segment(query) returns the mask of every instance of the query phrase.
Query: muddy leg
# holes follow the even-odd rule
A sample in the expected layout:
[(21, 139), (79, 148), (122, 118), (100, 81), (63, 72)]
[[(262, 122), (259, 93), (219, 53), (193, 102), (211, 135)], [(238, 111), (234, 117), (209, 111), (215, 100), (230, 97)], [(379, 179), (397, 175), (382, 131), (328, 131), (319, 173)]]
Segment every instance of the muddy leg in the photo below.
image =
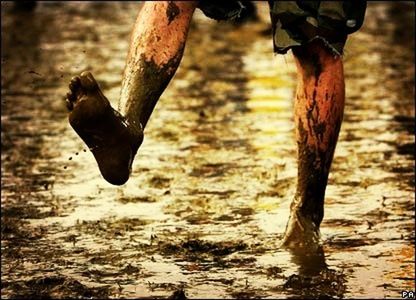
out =
[(324, 199), (328, 176), (343, 116), (344, 102), (345, 93), (342, 61), (340, 56), (334, 56), (319, 39), (307, 45), (293, 49), (298, 71), (298, 82), (295, 105), (295, 115), (296, 135), (298, 147), (298, 174), (296, 195), (291, 205), (291, 213), (282, 244), (289, 247), (303, 245), (317, 245), (319, 241), (319, 226), (324, 216)]
[(91, 150), (98, 164), (101, 173), (108, 182), (118, 185), (124, 184), (129, 178), (134, 157), (143, 140), (143, 130), (157, 101), (177, 69), (184, 50), (184, 46), (191, 18), (197, 2), (161, 2), (151, 1), (145, 3), (138, 17), (132, 34), (130, 47), (123, 79), (120, 101), (120, 113), (112, 108), (110, 103), (102, 93), (91, 73), (85, 72), (78, 76), (73, 78), (69, 86), (70, 91), (67, 95), (67, 105), (69, 112), (69, 122), (74, 129)]
[(181, 60), (190, 23), (193, 13), (197, 5), (197, 1), (165, 1), (161, 2), (151, 1), (145, 3), (138, 17), (132, 34), (129, 52), (123, 78), (119, 109), (130, 123), (140, 123), (144, 128), (160, 96), (173, 76)]

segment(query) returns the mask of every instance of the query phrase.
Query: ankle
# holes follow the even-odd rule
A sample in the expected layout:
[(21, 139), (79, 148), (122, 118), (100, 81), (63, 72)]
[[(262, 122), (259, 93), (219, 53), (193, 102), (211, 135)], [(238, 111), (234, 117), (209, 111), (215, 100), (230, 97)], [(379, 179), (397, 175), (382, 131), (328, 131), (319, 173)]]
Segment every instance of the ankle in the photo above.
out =
[(324, 196), (311, 195), (307, 193), (303, 192), (297, 192), (292, 202), (291, 207), (291, 214), (296, 214), (309, 223), (314, 223), (312, 224), (318, 229), (322, 221), (324, 213)]
[(320, 233), (319, 228), (309, 217), (304, 215), (298, 210), (292, 210), (289, 218), (281, 245), (282, 247), (291, 248), (314, 248), (320, 244)]

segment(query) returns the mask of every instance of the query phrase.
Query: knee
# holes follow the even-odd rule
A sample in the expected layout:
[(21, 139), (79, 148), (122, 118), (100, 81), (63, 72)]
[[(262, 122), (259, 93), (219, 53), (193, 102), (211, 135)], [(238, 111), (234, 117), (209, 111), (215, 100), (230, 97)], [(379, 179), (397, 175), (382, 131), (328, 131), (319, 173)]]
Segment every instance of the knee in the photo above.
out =
[(294, 56), (300, 59), (310, 60), (311, 59), (316, 56), (322, 59), (339, 58), (340, 58), (340, 55), (335, 54), (333, 50), (331, 50), (330, 46), (326, 44), (323, 40), (320, 39), (316, 39), (312, 41), (298, 46), (293, 47), (293, 52)]
[(320, 39), (316, 39), (316, 40), (300, 46), (294, 47), (292, 51), (299, 70), (300, 69), (307, 77), (317, 77), (321, 73), (329, 70), (333, 71), (338, 68), (342, 68), (342, 60), (340, 55), (335, 55), (331, 49)]

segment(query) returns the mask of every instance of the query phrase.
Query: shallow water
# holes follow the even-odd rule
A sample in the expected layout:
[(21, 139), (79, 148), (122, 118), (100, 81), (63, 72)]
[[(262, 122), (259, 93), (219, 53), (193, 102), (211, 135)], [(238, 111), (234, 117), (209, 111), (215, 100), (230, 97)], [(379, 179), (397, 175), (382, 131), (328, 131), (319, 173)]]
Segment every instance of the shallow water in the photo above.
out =
[(414, 207), (414, 4), (370, 3), (363, 29), (350, 37), (345, 51), (346, 97), (345, 116), (327, 190), (325, 216), (321, 229), (324, 246), (321, 253), (311, 256), (288, 252), (278, 248), (287, 219), (296, 179), (296, 155), (292, 111), (296, 74), (292, 55), (273, 56), (267, 7), (259, 3), (260, 21), (240, 26), (209, 20), (197, 11), (181, 66), (159, 103), (146, 129), (144, 142), (138, 153), (129, 183), (119, 188), (103, 181), (93, 158), (68, 124), (63, 100), (70, 78), (86, 69), (92, 71), (112, 104), (116, 106), (130, 31), (140, 5), (133, 3), (41, 3), (33, 13), (11, 13), (11, 3), (2, 2), (2, 137), (1, 292), (3, 297), (154, 297), (181, 296), (181, 290), (189, 298), (255, 297), (280, 298), (328, 296), (338, 298), (398, 298), (402, 290), (415, 290)]

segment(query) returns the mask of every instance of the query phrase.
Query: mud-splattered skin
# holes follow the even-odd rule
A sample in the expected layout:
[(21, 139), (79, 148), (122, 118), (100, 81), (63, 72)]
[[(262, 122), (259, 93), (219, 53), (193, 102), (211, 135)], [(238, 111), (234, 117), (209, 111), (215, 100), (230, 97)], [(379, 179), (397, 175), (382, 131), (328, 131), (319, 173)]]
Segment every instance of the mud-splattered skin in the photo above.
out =
[(174, 72), (178, 66), (183, 53), (183, 47), (181, 47), (176, 55), (165, 64), (161, 66), (157, 65), (153, 60), (147, 61), (144, 55), (142, 55), (137, 67), (137, 71), (129, 74), (124, 80), (126, 83), (129, 94), (126, 99), (120, 100), (126, 102), (126, 108), (125, 116), (130, 123), (135, 123), (140, 122), (141, 126), (144, 128), (159, 98), (173, 76)]
[(344, 85), (342, 61), (340, 57), (334, 57), (321, 41), (314, 41), (310, 45), (297, 48), (293, 50), (298, 70), (298, 84), (295, 103), (295, 118), (296, 136), (298, 148), (298, 174), (296, 194), (291, 206), (292, 214), (285, 237), (290, 240), (295, 236), (301, 239), (311, 239), (307, 235), (313, 235), (312, 240), (316, 241), (319, 237), (319, 226), (324, 216), (324, 197), (330, 168), (342, 120), (344, 104)]
[(104, 178), (109, 182), (115, 185), (120, 185), (125, 183), (129, 176), (133, 159), (143, 139), (142, 131), (140, 127), (128, 123), (125, 118), (112, 108), (108, 100), (103, 94), (98, 84), (90, 72), (84, 72), (79, 76), (74, 77), (70, 82), (66, 100), (67, 107), (69, 112), (68, 119), (72, 127), (86, 144), (94, 155), (101, 173)]
[(197, 4), (195, 1), (177, 2), (170, 1), (157, 3), (149, 2), (145, 3), (137, 19), (132, 35), (122, 86), (119, 108), (122, 113), (130, 123), (140, 122), (142, 127), (144, 128), (160, 96), (170, 81), (179, 65), (183, 52), (191, 18)]
[(122, 185), (128, 180), (134, 157), (143, 140), (143, 130), (161, 94), (164, 90), (178, 67), (182, 55), (191, 17), (197, 3), (189, 2), (185, 3), (181, 2), (176, 4), (172, 2), (152, 3), (147, 2), (144, 6), (138, 18), (133, 33), (122, 85), (121, 96), (119, 106), (123, 109), (121, 114), (112, 108), (109, 102), (103, 94), (91, 73), (85, 72), (71, 80), (67, 97), (67, 107), (70, 112), (69, 117), (70, 124), (93, 153), (103, 177), (109, 182), (116, 185)]
[(178, 7), (174, 2), (175, 1), (169, 1), (168, 6), (166, 10), (166, 14), (168, 18), (168, 25), (179, 15), (180, 11)]

